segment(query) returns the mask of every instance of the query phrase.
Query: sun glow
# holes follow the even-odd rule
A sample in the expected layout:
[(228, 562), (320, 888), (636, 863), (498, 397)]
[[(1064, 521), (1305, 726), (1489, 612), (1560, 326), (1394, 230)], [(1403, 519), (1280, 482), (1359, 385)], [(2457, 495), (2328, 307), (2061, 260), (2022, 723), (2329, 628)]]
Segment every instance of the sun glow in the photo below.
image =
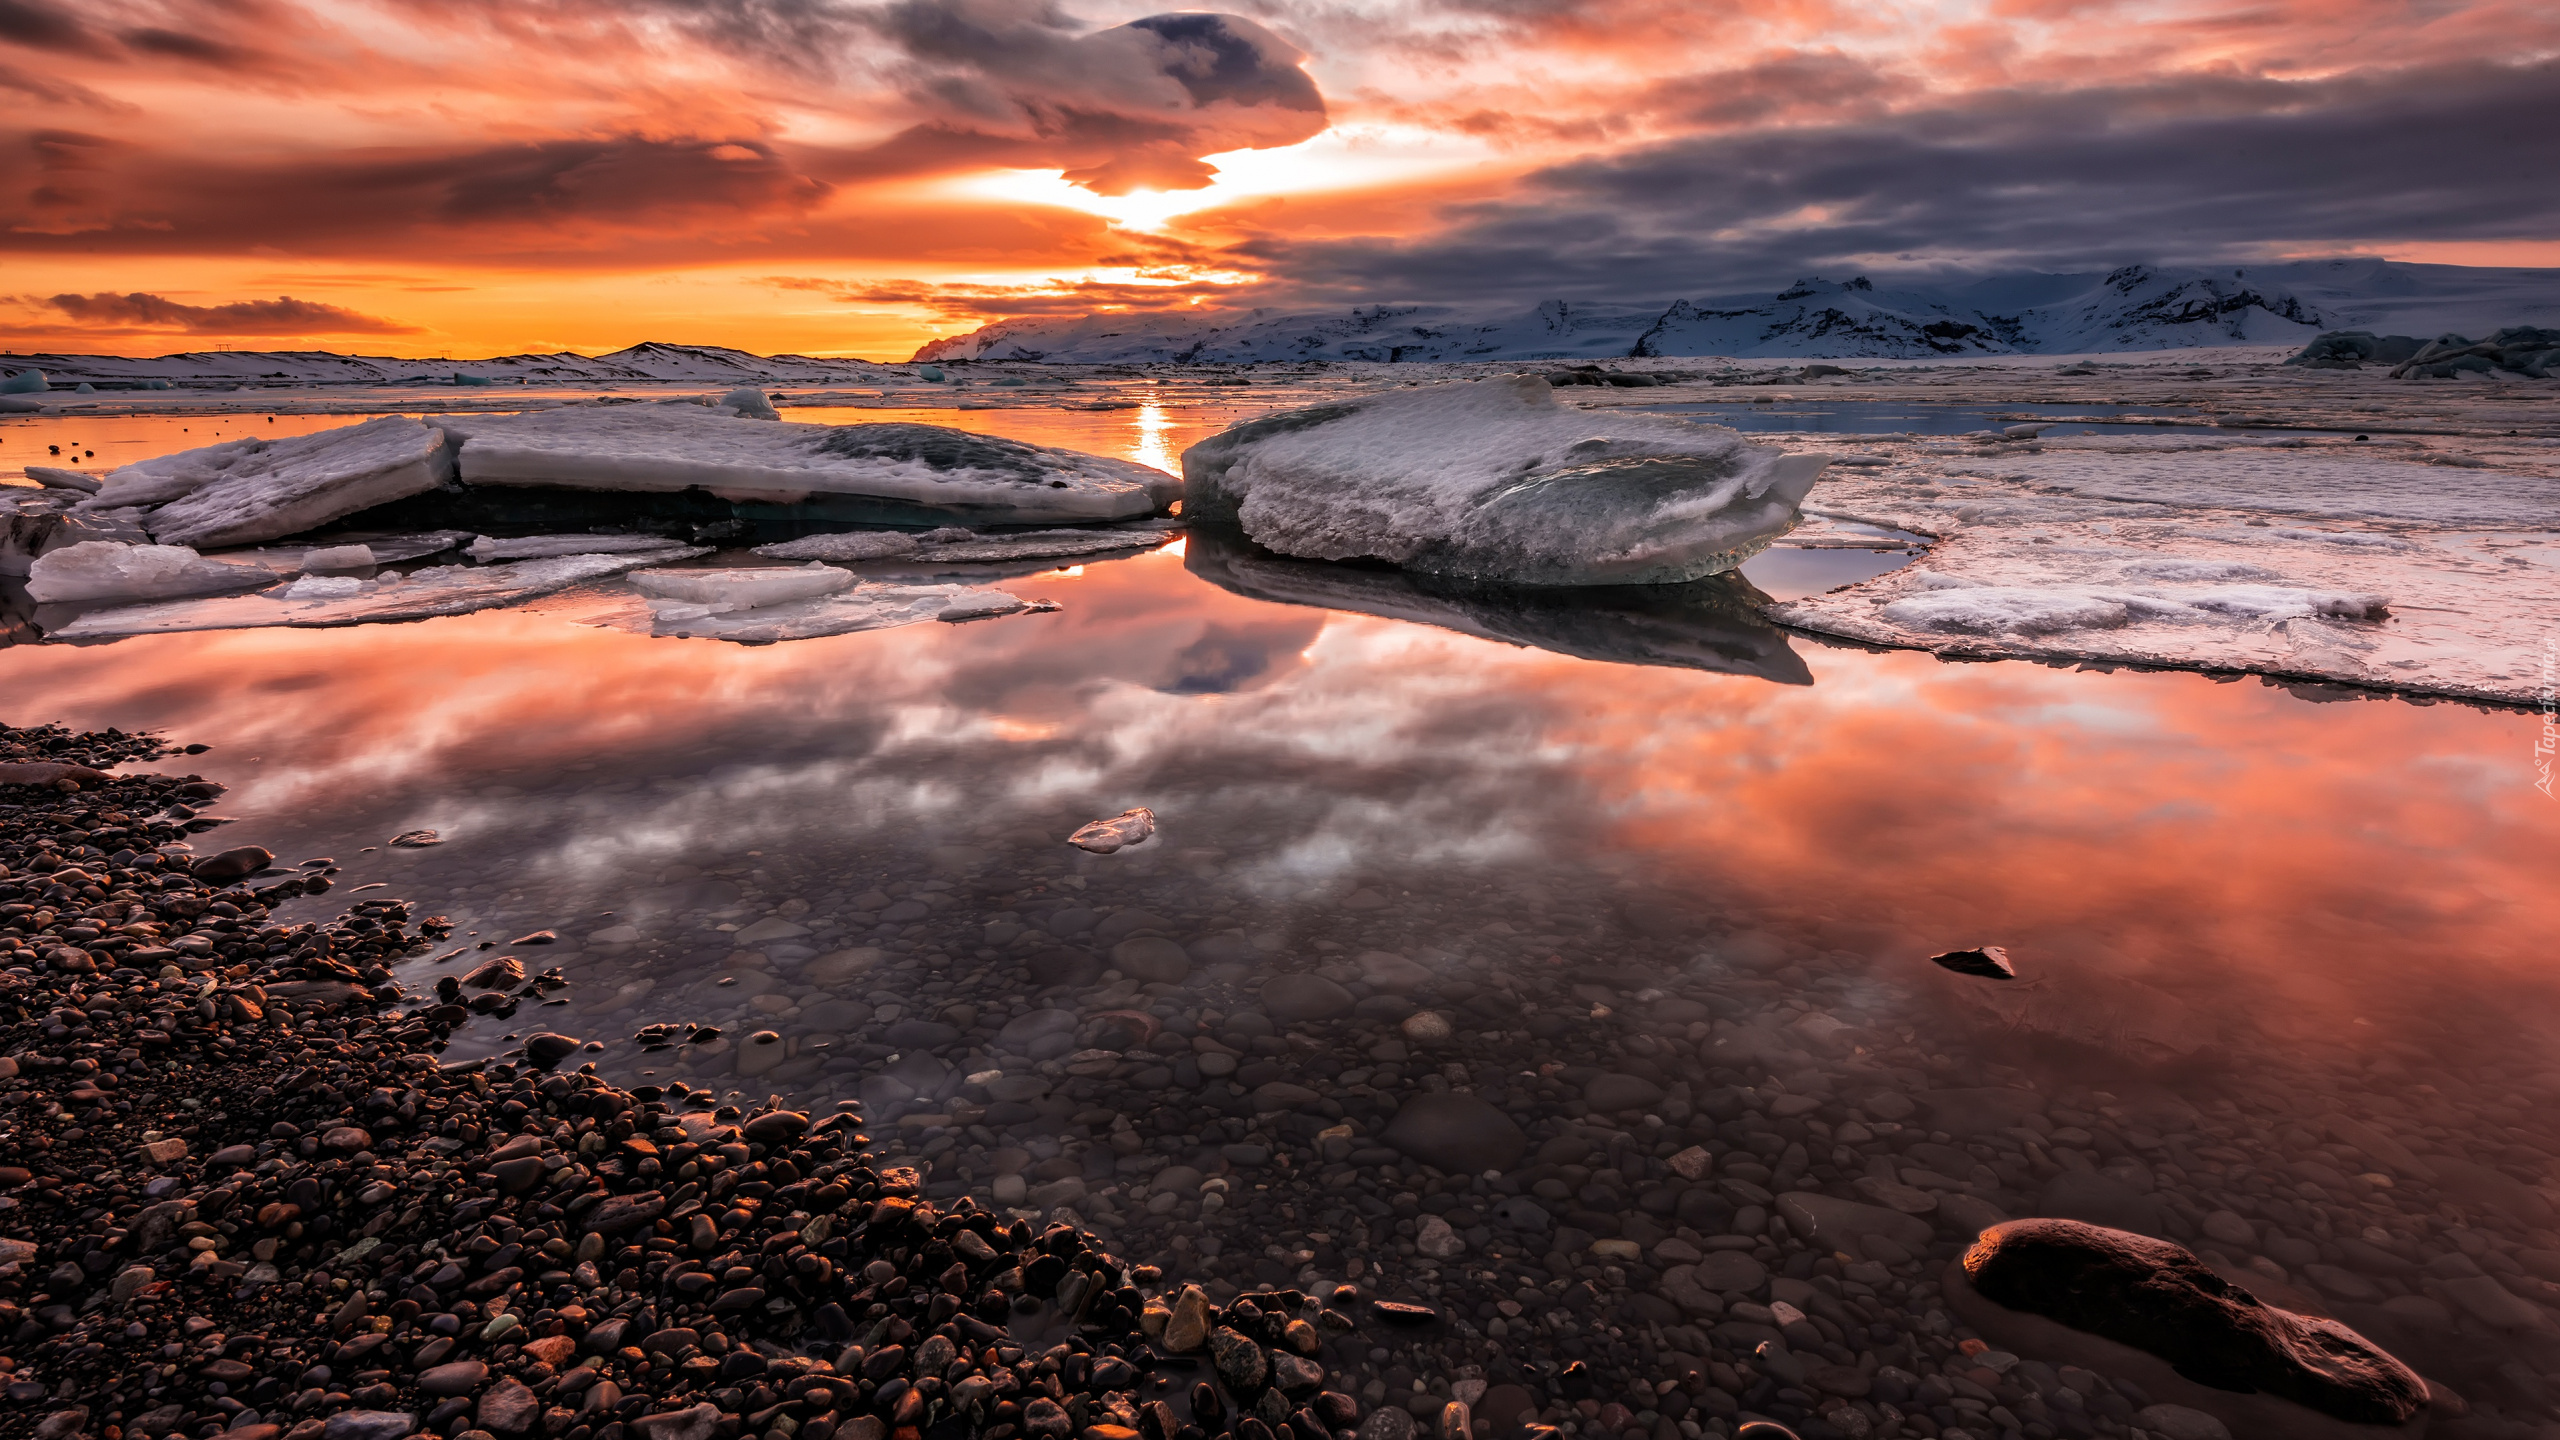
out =
[(1068, 182), (1061, 170), (1006, 170), (951, 181), (950, 192), (974, 198), (1059, 206), (1101, 216), (1122, 229), (1159, 231), (1180, 217), (1249, 200), (1438, 179), (1492, 163), (1495, 152), (1471, 139), (1400, 126), (1340, 127), (1297, 145), (1261, 150), (1240, 150), (1203, 157), (1220, 172), (1212, 183), (1200, 189), (1177, 191), (1143, 190), (1120, 196), (1100, 195)]

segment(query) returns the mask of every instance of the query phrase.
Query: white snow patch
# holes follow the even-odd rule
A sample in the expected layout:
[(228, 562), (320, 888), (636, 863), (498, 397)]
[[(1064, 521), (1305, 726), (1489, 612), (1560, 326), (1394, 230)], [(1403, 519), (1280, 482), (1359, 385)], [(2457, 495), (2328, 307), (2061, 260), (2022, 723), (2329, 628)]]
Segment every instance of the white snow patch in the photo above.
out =
[(1281, 553), (1316, 559), (1382, 559), (1416, 570), (1530, 584), (1579, 585), (1684, 581), (1730, 569), (1799, 522), (1798, 507), (1826, 461), (1747, 443), (1734, 431), (1671, 417), (1567, 408), (1537, 376), (1516, 376), (1403, 390), (1263, 417), (1197, 444), (1184, 454), (1188, 518), (1235, 521), (1254, 541)]

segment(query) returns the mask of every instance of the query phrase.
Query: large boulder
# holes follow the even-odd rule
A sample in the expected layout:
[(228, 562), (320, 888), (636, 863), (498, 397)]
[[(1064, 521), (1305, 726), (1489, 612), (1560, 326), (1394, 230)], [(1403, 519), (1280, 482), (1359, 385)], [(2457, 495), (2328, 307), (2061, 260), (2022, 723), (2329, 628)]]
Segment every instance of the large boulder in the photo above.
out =
[(2343, 1323), (2275, 1308), (2217, 1274), (2189, 1250), (2171, 1242), (2066, 1219), (2013, 1220), (1988, 1228), (1946, 1274), (1950, 1307), (1988, 1339), (2024, 1356), (2082, 1365), (2131, 1378), (2157, 1400), (2216, 1414), (2238, 1435), (2387, 1434), (2418, 1419), (2428, 1403), (2428, 1386), (2414, 1371)]

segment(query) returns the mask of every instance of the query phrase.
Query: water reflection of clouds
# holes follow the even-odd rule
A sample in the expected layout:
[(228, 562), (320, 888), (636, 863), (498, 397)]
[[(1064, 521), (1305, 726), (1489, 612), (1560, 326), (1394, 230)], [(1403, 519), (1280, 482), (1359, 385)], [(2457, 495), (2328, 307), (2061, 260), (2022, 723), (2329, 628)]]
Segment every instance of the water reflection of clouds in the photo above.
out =
[[(1426, 925), (1464, 913), (1470, 886), (1547, 884), (1671, 901), (1896, 964), (1955, 944), (2008, 943), (2024, 962), (2160, 986), (2206, 1014), (2277, 1028), (2450, 1007), (2493, 991), (2513, 1023), (2541, 1024), (2541, 942), (2560, 915), (2546, 881), (2560, 846), (2518, 763), (2532, 718), (2390, 702), (2310, 706), (2267, 686), (2184, 675), (2093, 674), (1805, 647), (1810, 687), (1674, 668), (1604, 664), (1390, 619), (1258, 601), (1202, 583), (1163, 553), (1043, 580), (1062, 613), (751, 648), (580, 629), (562, 607), (346, 632), (253, 632), (0, 652), (9, 719), (157, 727), (220, 747), (189, 765), (240, 785), (223, 809), (253, 819), (240, 835), (291, 854), (349, 853), (418, 824), (449, 830), (453, 843), (411, 858), (403, 889), (434, 905), (439, 874), (499, 870), (549, 919), (635, 907), (664, 863), (845, 842), (914, 848), (1025, 832), (1148, 803), (1165, 818), (1160, 864), (1215, 850), (1219, 883), (1255, 897), (1315, 908), (1356, 880), (1415, 892), (1381, 923)], [(2409, 963), (2417, 953), (2461, 956), (2459, 971)]]

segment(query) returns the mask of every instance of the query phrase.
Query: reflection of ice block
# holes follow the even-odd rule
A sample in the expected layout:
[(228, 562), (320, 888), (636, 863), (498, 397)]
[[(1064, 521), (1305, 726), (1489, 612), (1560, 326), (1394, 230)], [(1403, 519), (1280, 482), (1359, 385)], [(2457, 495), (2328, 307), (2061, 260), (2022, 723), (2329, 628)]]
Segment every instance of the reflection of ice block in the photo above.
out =
[(1306, 561), (1271, 554), (1220, 528), (1198, 527), (1188, 534), (1184, 567), (1224, 589), (1256, 599), (1375, 615), (1605, 663), (1665, 666), (1755, 677), (1781, 684), (1811, 685), (1812, 674), (1781, 631), (1758, 613), (1768, 599), (1737, 572), (1679, 584), (1578, 587), (1504, 585), (1460, 578)]
[(850, 573), (814, 561), (800, 568), (752, 568), (696, 570), (638, 571), (629, 576), (633, 585), (649, 597), (699, 608), (695, 614), (715, 614), (811, 599), (851, 587), (856, 578)]
[(28, 596), (39, 603), (83, 603), (155, 600), (257, 588), (274, 583), (280, 577), (264, 567), (231, 565), (205, 560), (192, 548), (158, 545), (130, 545), (107, 541), (86, 541), (43, 553), (31, 562), (27, 584)]
[(242, 545), (294, 535), (371, 507), (433, 489), (451, 477), (451, 460), (439, 432), (405, 416), (385, 416), (359, 424), (276, 441), (246, 440), (205, 447), (120, 468), (109, 475), (105, 489), (81, 506), (94, 511), (157, 504), (144, 523), (154, 538), (171, 545)]
[(55, 640), (280, 626), (329, 627), (457, 615), (515, 604), (669, 558), (690, 558), (710, 552), (697, 547), (671, 556), (573, 555), (482, 566), (434, 567), (366, 582), (350, 577), (305, 577), (283, 592), (127, 606), (84, 613), (49, 633)]
[(1326, 560), (1379, 559), (1410, 569), (1526, 584), (1584, 585), (1683, 582), (1731, 569), (1797, 524), (1799, 506), (1825, 461), (1747, 443), (1734, 431), (1673, 418), (1570, 408), (1538, 377), (1520, 376), (1417, 388), (1275, 414), (1237, 425), (1185, 452), (1185, 519), (1237, 523), (1255, 542), (1281, 553)]
[(815, 496), (869, 497), (1000, 524), (1102, 520), (1147, 514), (1178, 495), (1178, 482), (1150, 466), (939, 427), (904, 423), (824, 426), (745, 419), (696, 405), (574, 406), (522, 415), (439, 417), (436, 422), (460, 445), (461, 479), (470, 486), (537, 486), (632, 492), (671, 492), (700, 488), (726, 501), (799, 504)]

